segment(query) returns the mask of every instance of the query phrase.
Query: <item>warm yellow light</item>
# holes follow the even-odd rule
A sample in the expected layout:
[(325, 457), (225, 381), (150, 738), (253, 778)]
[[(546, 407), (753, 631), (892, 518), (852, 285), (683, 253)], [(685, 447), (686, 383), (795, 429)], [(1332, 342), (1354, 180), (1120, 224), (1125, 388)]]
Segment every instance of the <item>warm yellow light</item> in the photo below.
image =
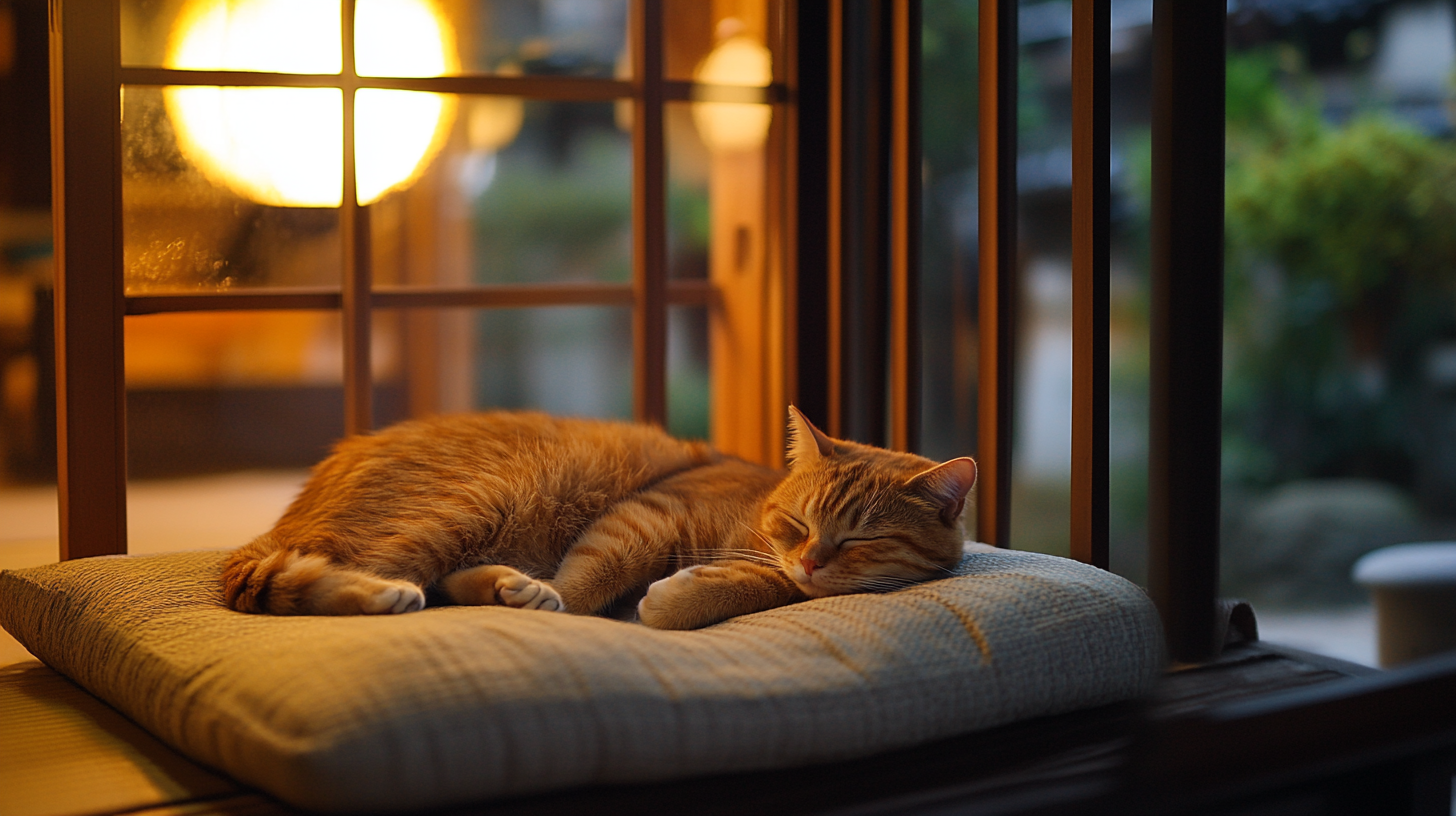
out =
[[(512, 142), (523, 126), (525, 113), (524, 101), (517, 97), (483, 95), (470, 98), (467, 104), (467, 110), (463, 115), (468, 143), (473, 150), (494, 153)], [(494, 73), (501, 76), (520, 76), (522, 71), (519, 65), (507, 63), (498, 67)]]
[[(698, 102), (693, 105), (693, 116), (697, 129), (705, 144), (715, 152), (740, 152), (754, 150), (761, 146), (766, 138), (772, 115), (771, 106), (761, 104), (712, 102)], [(706, 84), (762, 87), (770, 84), (772, 77), (772, 58), (769, 50), (750, 36), (738, 34), (724, 40), (704, 59), (695, 72), (696, 81)]]
[[(275, 206), (337, 207), (342, 201), (343, 92), (324, 88), (168, 87), (164, 94), (182, 152), (210, 178), (257, 202)], [(182, 13), (171, 40), (166, 65), (173, 68), (327, 74), (341, 71), (339, 0), (194, 0)], [(454, 97), (410, 91), (359, 89), (354, 100), (357, 201), (366, 205), (413, 182), (438, 151), (454, 118)], [(430, 0), (357, 0), (355, 30), (356, 73), (366, 76), (439, 76), (455, 69), (452, 32)]]

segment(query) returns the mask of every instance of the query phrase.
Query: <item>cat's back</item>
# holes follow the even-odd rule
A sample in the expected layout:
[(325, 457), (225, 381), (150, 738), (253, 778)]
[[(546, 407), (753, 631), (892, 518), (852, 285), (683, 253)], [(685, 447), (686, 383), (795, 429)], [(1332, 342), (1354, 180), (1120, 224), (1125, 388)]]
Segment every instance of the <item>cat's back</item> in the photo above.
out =
[(560, 417), (532, 412), (490, 412), (449, 415), (402, 422), (374, 433), (348, 438), (337, 444), (331, 456), (316, 468), (309, 487), (371, 492), (375, 486), (397, 495), (444, 489), (469, 490), (472, 485), (531, 491), (536, 495), (557, 495), (567, 486), (618, 493), (631, 492), (671, 474), (716, 460), (716, 454), (704, 443), (675, 439), (656, 427), (634, 423)]
[(408, 421), (375, 432), (344, 439), (315, 469), (306, 486), (278, 524), (277, 533), (305, 532), (311, 537), (340, 525), (368, 525), (377, 530), (454, 516), (494, 525), (494, 519), (539, 530), (580, 526), (615, 501), (663, 478), (717, 460), (718, 456), (704, 443), (674, 439), (657, 427), (634, 423), (556, 417), (534, 412), (493, 412), (451, 415)]

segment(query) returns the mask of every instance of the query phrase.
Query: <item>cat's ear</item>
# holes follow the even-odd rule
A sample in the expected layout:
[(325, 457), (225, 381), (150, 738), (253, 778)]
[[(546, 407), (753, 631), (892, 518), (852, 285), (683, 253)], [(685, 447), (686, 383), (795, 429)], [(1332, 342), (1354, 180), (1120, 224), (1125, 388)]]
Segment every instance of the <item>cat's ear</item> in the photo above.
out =
[(799, 410), (790, 404), (789, 409), (789, 459), (792, 467), (807, 464), (832, 455), (834, 451), (833, 440), (808, 421)]
[(964, 508), (965, 500), (977, 477), (977, 465), (968, 456), (951, 460), (921, 472), (910, 480), (910, 485), (940, 506), (940, 518), (947, 526), (954, 527)]

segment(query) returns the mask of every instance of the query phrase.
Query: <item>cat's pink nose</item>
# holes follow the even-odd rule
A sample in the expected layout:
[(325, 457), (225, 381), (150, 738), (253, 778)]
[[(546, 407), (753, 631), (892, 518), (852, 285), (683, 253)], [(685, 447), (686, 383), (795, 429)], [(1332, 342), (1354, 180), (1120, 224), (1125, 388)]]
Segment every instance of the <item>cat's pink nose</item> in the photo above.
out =
[(816, 569), (820, 568), (822, 565), (809, 558), (802, 558), (801, 563), (805, 571), (808, 575), (812, 575)]

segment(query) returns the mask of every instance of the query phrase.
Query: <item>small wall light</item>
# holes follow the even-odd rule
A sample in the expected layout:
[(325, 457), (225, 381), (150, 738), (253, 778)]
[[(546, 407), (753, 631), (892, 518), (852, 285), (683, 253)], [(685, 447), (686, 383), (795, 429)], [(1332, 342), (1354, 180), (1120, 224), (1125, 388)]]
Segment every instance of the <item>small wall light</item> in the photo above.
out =
[[(720, 42), (695, 70), (695, 81), (705, 84), (760, 87), (769, 85), (772, 80), (772, 54), (764, 45), (745, 33), (741, 22), (729, 17), (719, 24)], [(694, 121), (700, 136), (708, 148), (715, 153), (726, 153), (752, 151), (760, 147), (766, 139), (772, 115), (771, 106), (760, 104), (725, 102), (694, 102), (692, 110)]]

